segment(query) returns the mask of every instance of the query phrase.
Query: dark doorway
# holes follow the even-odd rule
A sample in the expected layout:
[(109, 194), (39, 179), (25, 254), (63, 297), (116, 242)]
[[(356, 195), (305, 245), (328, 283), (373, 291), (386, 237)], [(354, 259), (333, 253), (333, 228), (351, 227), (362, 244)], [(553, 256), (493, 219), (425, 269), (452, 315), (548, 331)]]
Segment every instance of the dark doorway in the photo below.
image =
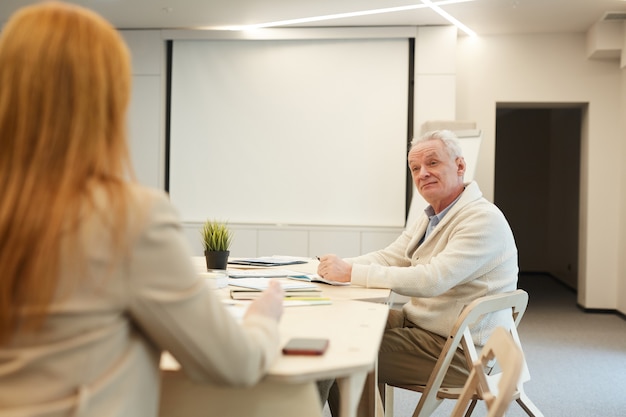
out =
[(538, 107), (508, 105), (497, 105), (496, 116), (495, 181), (494, 200), (510, 222), (518, 246), (520, 273), (548, 273), (572, 288), (577, 289), (578, 266), (579, 198), (581, 132), (583, 107)]

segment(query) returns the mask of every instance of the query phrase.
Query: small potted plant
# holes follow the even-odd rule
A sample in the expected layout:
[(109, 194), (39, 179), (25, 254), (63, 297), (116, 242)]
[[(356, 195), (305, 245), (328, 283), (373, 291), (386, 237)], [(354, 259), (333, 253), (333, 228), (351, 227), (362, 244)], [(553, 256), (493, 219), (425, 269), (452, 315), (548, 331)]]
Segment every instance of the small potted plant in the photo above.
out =
[(202, 241), (204, 249), (204, 253), (206, 261), (207, 270), (226, 270), (228, 261), (229, 251), (230, 245), (232, 241), (233, 234), (228, 226), (227, 222), (209, 219), (204, 224), (201, 230)]

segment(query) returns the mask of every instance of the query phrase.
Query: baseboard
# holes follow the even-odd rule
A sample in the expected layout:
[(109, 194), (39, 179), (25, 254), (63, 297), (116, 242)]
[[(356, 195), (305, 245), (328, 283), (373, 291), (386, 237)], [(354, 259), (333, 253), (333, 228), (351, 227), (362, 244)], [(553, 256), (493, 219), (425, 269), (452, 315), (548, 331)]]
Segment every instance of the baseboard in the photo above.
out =
[[(519, 275), (532, 276), (542, 276), (547, 277), (565, 289), (577, 294), (577, 290), (549, 272), (527, 271), (523, 271), (519, 273)], [(613, 314), (625, 320), (626, 320), (626, 314), (616, 309), (587, 308), (577, 303), (578, 308), (585, 313), (594, 314)]]
[(568, 290), (574, 293), (577, 293), (577, 289), (568, 284), (553, 274), (549, 272), (533, 271), (520, 271), (518, 275), (533, 276), (543, 276), (548, 277), (556, 283)]
[(625, 320), (626, 320), (626, 314), (625, 314), (618, 310), (614, 309), (604, 309), (590, 308), (586, 308), (578, 304), (577, 303), (578, 308), (585, 313), (594, 314), (613, 314)]

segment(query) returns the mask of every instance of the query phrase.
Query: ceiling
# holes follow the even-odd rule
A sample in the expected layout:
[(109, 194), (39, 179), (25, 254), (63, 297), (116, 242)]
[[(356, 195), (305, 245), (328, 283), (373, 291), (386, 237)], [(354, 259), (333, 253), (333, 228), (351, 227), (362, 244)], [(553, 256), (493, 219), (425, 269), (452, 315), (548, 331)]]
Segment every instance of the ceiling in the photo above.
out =
[[(257, 24), (317, 16), (322, 16), (421, 4), (421, 0), (75, 0), (70, 1), (96, 10), (120, 29), (145, 28), (191, 28)], [(463, 23), (479, 35), (527, 33), (584, 32), (596, 22), (604, 18), (607, 12), (621, 12), (626, 16), (626, 1), (622, 0), (476, 0), (453, 4), (448, 0), (431, 0), (448, 13)], [(450, 24), (444, 18), (428, 8), (328, 20), (291, 26), (389, 26), (402, 25), (417, 26)], [(12, 13), (21, 6), (38, 2), (38, 0), (0, 0), (0, 23), (4, 23)]]

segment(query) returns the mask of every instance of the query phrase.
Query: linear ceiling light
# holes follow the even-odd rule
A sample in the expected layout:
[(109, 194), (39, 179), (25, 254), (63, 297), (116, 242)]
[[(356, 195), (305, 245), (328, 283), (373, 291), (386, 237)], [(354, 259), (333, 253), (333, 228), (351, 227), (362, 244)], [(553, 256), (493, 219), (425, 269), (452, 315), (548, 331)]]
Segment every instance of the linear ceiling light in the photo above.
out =
[(464, 25), (449, 15), (441, 10), (438, 6), (452, 4), (468, 2), (473, 0), (445, 0), (434, 2), (422, 0), (422, 4), (411, 5), (361, 11), (335, 14), (302, 18), (257, 24), (234, 26), (211, 27), (206, 29), (223, 30), (229, 30), (238, 31), (291, 25), (303, 23), (307, 23), (345, 18), (387, 13), (405, 11), (426, 8), (430, 8), (438, 13), (461, 29), (466, 33), (471, 34), (475, 37), (475, 33), (470, 30)]
[(438, 4), (433, 3), (429, 0), (421, 0), (423, 4), (427, 5), (429, 7), (434, 11), (446, 19), (464, 32), (471, 37), (475, 37), (478, 35), (461, 22), (446, 12), (438, 6)]

